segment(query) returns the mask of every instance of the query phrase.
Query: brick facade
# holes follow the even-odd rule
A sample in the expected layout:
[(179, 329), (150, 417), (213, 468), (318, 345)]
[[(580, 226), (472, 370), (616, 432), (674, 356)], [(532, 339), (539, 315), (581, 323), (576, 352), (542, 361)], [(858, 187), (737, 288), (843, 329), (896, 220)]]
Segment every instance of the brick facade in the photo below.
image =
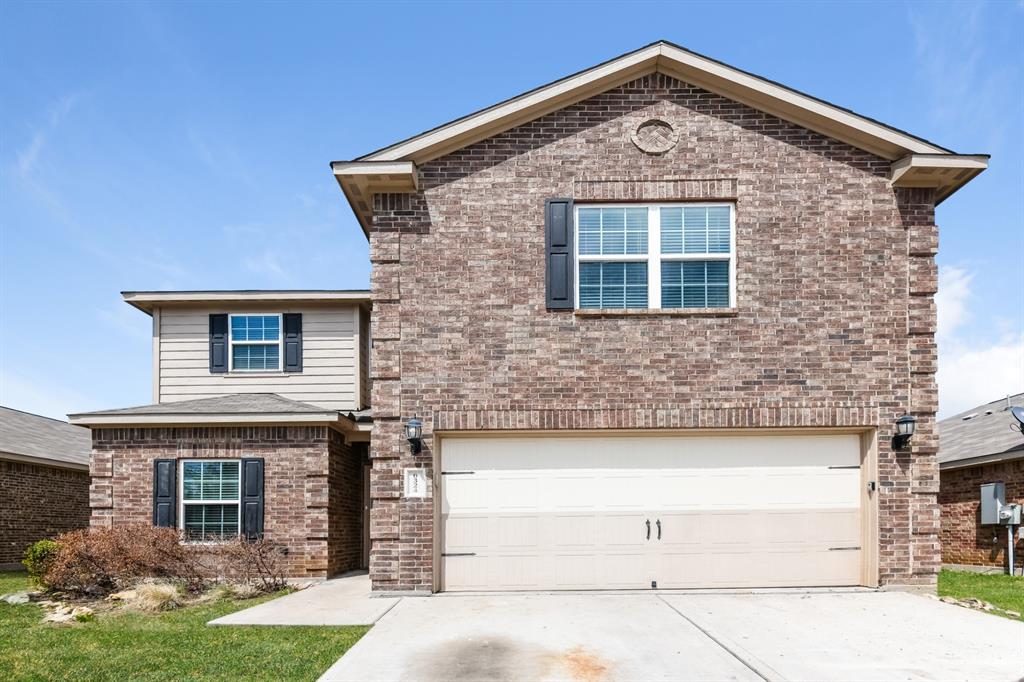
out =
[(89, 526), (89, 475), (86, 471), (4, 460), (0, 460), (0, 565), (17, 564), (22, 560), (27, 547), (38, 540), (52, 538), (61, 533)]
[(93, 428), (92, 483), (90, 498), (93, 526), (152, 522), (152, 475), (154, 459), (253, 458), (264, 458), (264, 530), (266, 537), (287, 547), (287, 570), (290, 577), (324, 577), (359, 566), (361, 547), (361, 477), (362, 447), (346, 444), (340, 435), (325, 426), (251, 427), (126, 428)]
[[(1003, 481), (1006, 487), (1006, 503), (1024, 504), (1024, 458), (1011, 461), (947, 470), (941, 473), (940, 493), (942, 560), (946, 563), (1001, 567), (1006, 567), (1007, 530), (1004, 526), (980, 525), (980, 488), (982, 484)], [(1015, 552), (1016, 563), (1019, 567), (1024, 560), (1024, 542), (1017, 536)]]
[[(377, 590), (431, 590), (434, 500), (401, 497), (401, 471), (408, 466), (432, 468), (434, 431), (696, 427), (853, 426), (878, 429), (880, 582), (933, 586), (939, 565), (935, 408), (935, 309), (937, 233), (932, 190), (895, 190), (888, 186), (889, 161), (657, 73), (632, 82), (421, 165), (417, 193), (376, 195), (370, 232), (373, 298), (371, 579)], [(727, 200), (736, 202), (737, 309), (723, 315), (630, 313), (597, 316), (545, 309), (544, 200), (554, 196), (593, 201)], [(648, 155), (635, 148), (629, 134), (639, 123), (654, 117), (670, 122), (679, 133), (678, 145), (663, 155)], [(911, 449), (895, 452), (890, 447), (893, 419), (909, 409), (920, 421)], [(425, 421), (424, 452), (412, 457), (402, 435), (402, 420), (415, 414)]]

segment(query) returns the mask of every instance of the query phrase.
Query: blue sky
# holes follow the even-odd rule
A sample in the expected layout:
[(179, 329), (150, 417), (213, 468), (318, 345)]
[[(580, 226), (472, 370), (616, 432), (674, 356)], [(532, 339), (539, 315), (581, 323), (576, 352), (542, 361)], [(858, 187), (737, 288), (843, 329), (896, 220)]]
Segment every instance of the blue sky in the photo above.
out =
[(232, 288), (365, 288), (368, 284), (367, 244), (327, 167), (330, 160), (351, 158), (661, 38), (853, 109), (963, 153), (992, 153), (992, 167), (941, 206), (940, 398), (945, 415), (1024, 388), (1024, 62), (1024, 3), (671, 3), (366, 4), (26, 3), (6, 1), (0, 13), (0, 404), (53, 416), (150, 402), (150, 319), (121, 301), (121, 290)]

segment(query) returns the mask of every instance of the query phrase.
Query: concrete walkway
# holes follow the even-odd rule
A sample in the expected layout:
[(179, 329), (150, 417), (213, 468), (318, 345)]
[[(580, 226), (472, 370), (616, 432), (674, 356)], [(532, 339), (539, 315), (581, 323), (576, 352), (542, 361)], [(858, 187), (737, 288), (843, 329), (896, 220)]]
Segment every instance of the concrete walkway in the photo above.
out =
[(674, 592), (631, 594), (501, 594), (404, 599), (322, 676), (321, 680), (459, 682), (494, 680), (583, 680), (587, 682), (644, 680), (1017, 680), (1024, 676), (1024, 624), (915, 595), (889, 592), (807, 593), (792, 591), (761, 594), (694, 594)]
[(321, 626), (372, 625), (398, 603), (399, 599), (371, 597), (370, 581), (366, 572), (328, 580), (314, 585), (303, 590), (211, 621), (208, 625), (317, 625)]

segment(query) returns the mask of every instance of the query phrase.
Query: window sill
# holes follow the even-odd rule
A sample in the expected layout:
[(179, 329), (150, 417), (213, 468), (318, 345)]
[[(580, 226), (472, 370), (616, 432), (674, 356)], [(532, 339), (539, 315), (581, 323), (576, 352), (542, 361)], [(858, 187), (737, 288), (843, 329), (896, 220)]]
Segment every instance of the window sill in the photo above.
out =
[(577, 317), (708, 317), (723, 318), (738, 317), (739, 311), (734, 308), (692, 308), (690, 309), (576, 309), (574, 312)]
[(259, 371), (231, 371), (233, 372), (221, 373), (220, 376), (224, 378), (234, 378), (241, 377), (248, 378), (289, 377), (299, 372), (285, 372), (271, 371), (267, 372)]

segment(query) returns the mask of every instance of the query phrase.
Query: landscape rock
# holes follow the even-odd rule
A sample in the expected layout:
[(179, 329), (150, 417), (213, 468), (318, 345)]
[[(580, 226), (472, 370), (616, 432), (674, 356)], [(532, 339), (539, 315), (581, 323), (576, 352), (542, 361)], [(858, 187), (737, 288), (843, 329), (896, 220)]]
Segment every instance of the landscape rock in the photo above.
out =
[(71, 614), (73, 617), (84, 616), (89, 616), (94, 614), (94, 610), (88, 607), (84, 606), (79, 606), (72, 609)]
[(69, 612), (52, 612), (43, 618), (43, 622), (49, 622), (61, 624), (62, 623), (68, 623), (74, 620), (74, 616)]
[(0, 600), (12, 605), (24, 604), (30, 602), (30, 593), (27, 591), (23, 591), (4, 595)]

